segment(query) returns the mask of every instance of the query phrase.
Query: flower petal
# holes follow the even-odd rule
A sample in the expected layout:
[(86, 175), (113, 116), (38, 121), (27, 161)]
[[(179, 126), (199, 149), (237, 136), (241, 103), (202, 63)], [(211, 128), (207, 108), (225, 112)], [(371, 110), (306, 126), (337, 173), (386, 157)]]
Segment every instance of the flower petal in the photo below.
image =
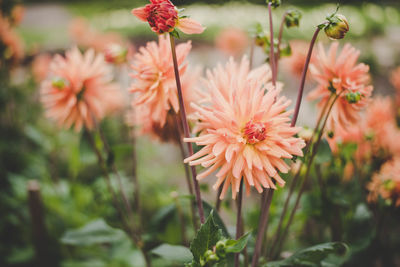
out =
[(147, 12), (145, 7), (139, 7), (141, 8), (136, 8), (131, 10), (131, 14), (132, 14), (138, 18), (139, 19), (145, 22), (147, 22), (147, 19), (149, 15), (148, 12)]
[(201, 34), (205, 29), (200, 23), (196, 21), (189, 18), (180, 18), (177, 24), (177, 28), (181, 30), (183, 32), (187, 34)]

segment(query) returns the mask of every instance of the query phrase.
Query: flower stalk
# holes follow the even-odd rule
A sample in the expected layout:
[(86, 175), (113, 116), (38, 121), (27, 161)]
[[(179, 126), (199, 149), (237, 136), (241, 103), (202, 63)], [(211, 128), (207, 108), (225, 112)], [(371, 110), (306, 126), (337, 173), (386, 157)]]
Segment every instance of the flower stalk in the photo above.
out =
[[(174, 37), (170, 33), (170, 39), (172, 56), (173, 60), (175, 77), (178, 94), (180, 112), (182, 123), (185, 138), (190, 138), (190, 133), (189, 126), (187, 120), (182, 91), (180, 79), (179, 70), (176, 53)], [(205, 222), (204, 212), (202, 202), (199, 184), (197, 180), (197, 172), (195, 166), (191, 166), (192, 178), (195, 192), (196, 200), (201, 224)], [(187, 143), (188, 148), (189, 156), (193, 156), (193, 148), (191, 143)]]
[(298, 92), (294, 114), (291, 122), (291, 126), (295, 127), (297, 120), (303, 95), (306, 76), (311, 58), (315, 42), (321, 29), (320, 27), (317, 27), (311, 40), (308, 52), (303, 70), (301, 78), (301, 80)]
[(270, 34), (270, 59), (272, 74), (272, 83), (275, 87), (276, 83), (277, 76), (276, 69), (275, 57), (274, 48), (274, 34), (273, 30), (272, 11), (272, 2), (269, 2), (268, 5), (269, 22)]
[[(240, 187), (237, 200), (237, 209), (236, 228), (236, 240), (237, 240), (241, 237), (242, 233), (242, 216), (241, 218), (242, 212), (243, 192), (243, 180), (242, 178), (240, 185)], [(234, 265), (235, 267), (239, 267), (240, 263), (240, 251), (239, 253), (235, 253), (234, 260)]]
[(259, 220), (259, 227), (256, 239), (256, 241), (252, 262), (251, 267), (255, 267), (258, 266), (259, 258), (261, 253), (262, 245), (264, 238), (264, 234), (267, 228), (269, 215), (269, 211), (271, 204), (274, 191), (274, 189), (265, 189), (262, 194), (261, 201), (261, 212)]
[[(322, 125), (319, 131), (317, 139), (314, 144), (311, 144), (309, 150), (308, 150), (311, 154), (308, 160), (304, 177), (301, 184), (300, 190), (296, 198), (295, 204), (290, 214), (288, 222), (284, 230), (281, 238), (277, 245), (277, 249), (273, 255), (273, 258), (277, 257), (278, 253), (281, 251), (284, 241), (285, 240), (293, 220), (295, 214), (299, 205), (301, 197), (304, 192), (309, 176), (311, 169), (313, 161), (317, 153), (320, 142), (322, 140), (322, 136), (324, 132), (325, 127), (332, 109), (337, 99), (339, 98), (340, 94), (335, 96), (331, 102), (327, 111)], [(315, 139), (312, 136), (311, 140)]]

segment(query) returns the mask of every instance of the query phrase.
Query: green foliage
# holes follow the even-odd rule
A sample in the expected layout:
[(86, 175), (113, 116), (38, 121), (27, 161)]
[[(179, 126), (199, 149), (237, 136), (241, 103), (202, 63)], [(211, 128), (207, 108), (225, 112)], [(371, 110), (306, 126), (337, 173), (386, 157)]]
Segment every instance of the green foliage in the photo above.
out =
[(214, 247), (218, 241), (224, 238), (222, 231), (215, 223), (213, 218), (212, 211), (206, 221), (200, 228), (196, 236), (190, 245), (190, 249), (193, 255), (194, 261), (198, 263), (202, 260), (203, 256), (206, 252), (208, 250), (212, 249), (213, 245)]
[(71, 230), (67, 231), (61, 239), (61, 243), (68, 245), (77, 245), (86, 246), (98, 244), (112, 243), (121, 241), (126, 237), (123, 231), (111, 227), (106, 224), (103, 219), (97, 219), (76, 230)]
[(348, 248), (346, 244), (339, 242), (332, 242), (328, 243), (321, 244), (307, 248), (297, 252), (288, 258), (280, 261), (276, 261), (267, 263), (264, 267), (288, 267), (292, 266), (305, 267), (310, 267), (327, 266), (322, 262), (326, 259), (331, 255), (343, 255), (348, 252)]
[(228, 254), (237, 253), (241, 252), (245, 248), (250, 237), (250, 233), (246, 234), (237, 240), (229, 239), (224, 235), (222, 231), (214, 221), (213, 211), (211, 212), (206, 221), (200, 228), (196, 236), (189, 247), (193, 255), (193, 261), (189, 264), (185, 265), (190, 267), (203, 266), (226, 266), (231, 259)]
[(179, 263), (184, 263), (192, 260), (194, 258), (193, 257), (189, 249), (183, 246), (175, 245), (163, 244), (151, 250), (151, 253), (156, 255), (166, 260)]

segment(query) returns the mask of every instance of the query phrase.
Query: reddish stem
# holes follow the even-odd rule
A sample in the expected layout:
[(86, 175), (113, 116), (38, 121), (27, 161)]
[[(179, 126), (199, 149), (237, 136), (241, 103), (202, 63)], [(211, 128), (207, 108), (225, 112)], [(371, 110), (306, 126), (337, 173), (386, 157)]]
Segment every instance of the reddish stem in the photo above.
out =
[(254, 267), (258, 266), (259, 258), (261, 252), (262, 244), (264, 238), (264, 234), (267, 228), (270, 207), (274, 191), (274, 189), (264, 189), (261, 200), (262, 201), (261, 206), (261, 212), (259, 222), (259, 227), (257, 235), (255, 247), (251, 266)]
[[(242, 210), (243, 190), (243, 180), (242, 178), (238, 195), (237, 204), (237, 212), (236, 231), (236, 240), (237, 240), (241, 237), (242, 233), (242, 216), (241, 218)], [(239, 251), (239, 253), (235, 253), (234, 260), (234, 265), (235, 267), (239, 267), (240, 263), (239, 259), (240, 253)]]
[(292, 127), (296, 125), (297, 120), (301, 103), (303, 94), (306, 76), (309, 65), (311, 58), (314, 45), (318, 35), (320, 31), (320, 27), (317, 27), (312, 38), (309, 48), (307, 56), (302, 74), (300, 86), (298, 92), (298, 93), (294, 114), (291, 123)]
[[(174, 36), (170, 35), (170, 39), (172, 56), (173, 60), (175, 77), (178, 94), (179, 103), (181, 119), (185, 137), (188, 138), (190, 137), (190, 133), (189, 126), (187, 120), (182, 91), (180, 79), (179, 70), (176, 53)], [(197, 179), (197, 174), (195, 166), (191, 166), (192, 177), (194, 186), (199, 215), (202, 225), (205, 221), (203, 206), (201, 196), (199, 185)], [(193, 155), (193, 148), (191, 143), (187, 143), (189, 153), (189, 157)]]
[(270, 1), (268, 4), (269, 21), (270, 33), (270, 59), (272, 74), (272, 83), (275, 87), (276, 83), (276, 74), (275, 69), (276, 71), (275, 62), (274, 43), (273, 23), (272, 18), (272, 4)]

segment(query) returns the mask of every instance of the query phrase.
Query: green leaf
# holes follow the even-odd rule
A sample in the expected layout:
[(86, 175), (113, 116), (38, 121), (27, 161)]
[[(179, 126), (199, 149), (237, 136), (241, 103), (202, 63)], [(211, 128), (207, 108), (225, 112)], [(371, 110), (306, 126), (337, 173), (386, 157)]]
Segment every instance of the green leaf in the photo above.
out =
[(126, 238), (125, 233), (121, 230), (113, 228), (106, 224), (103, 219), (98, 219), (93, 221), (78, 229), (74, 230), (69, 230), (65, 233), (61, 239), (61, 243), (69, 245), (79, 245), (86, 246), (98, 244), (111, 243), (117, 242), (121, 241)]
[(200, 258), (204, 255), (206, 251), (212, 248), (219, 240), (223, 238), (222, 230), (218, 227), (214, 220), (213, 212), (211, 212), (206, 221), (200, 228), (196, 236), (190, 245), (190, 249), (193, 255), (195, 262), (200, 262)]
[(280, 261), (276, 261), (267, 263), (264, 267), (283, 267), (296, 266), (300, 267), (313, 266), (322, 266), (322, 261), (331, 255), (341, 255), (345, 254), (348, 250), (348, 246), (341, 242), (328, 242), (330, 243), (325, 243), (310, 247), (297, 252), (290, 257)]
[(214, 221), (222, 231), (223, 235), (226, 237), (230, 237), (230, 236), (226, 227), (223, 221), (219, 215), (218, 212), (216, 212), (210, 204), (204, 201), (202, 201), (204, 210), (206, 216), (209, 216), (211, 213), (213, 216)]
[(248, 241), (251, 236), (251, 232), (249, 232), (247, 233), (237, 240), (228, 240), (226, 243), (226, 252), (229, 253), (238, 253), (242, 251), (245, 247), (246, 246)]
[(184, 263), (192, 260), (192, 258), (193, 258), (189, 249), (183, 246), (171, 245), (167, 244), (163, 244), (159, 246), (150, 251), (152, 253), (159, 256), (164, 259), (171, 261), (182, 263)]
[(179, 39), (180, 37), (179, 32), (175, 29), (171, 32), (170, 33), (171, 36), (176, 38)]

